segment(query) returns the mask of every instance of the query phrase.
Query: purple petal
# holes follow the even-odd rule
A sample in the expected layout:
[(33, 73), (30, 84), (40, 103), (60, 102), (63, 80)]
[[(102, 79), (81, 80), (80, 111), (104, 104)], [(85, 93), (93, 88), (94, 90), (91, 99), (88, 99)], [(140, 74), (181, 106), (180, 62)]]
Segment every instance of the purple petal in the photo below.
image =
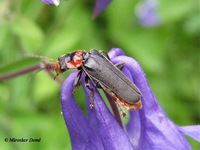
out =
[[(104, 146), (104, 149), (110, 150), (111, 149), (120, 149), (132, 150), (133, 148), (130, 141), (128, 137), (120, 126), (105, 104), (103, 100), (96, 89), (92, 84), (91, 87), (94, 88), (94, 100), (95, 98), (94, 105), (94, 109), (92, 110), (88, 110), (88, 119), (90, 123), (90, 125), (96, 133), (96, 134), (100, 136)], [(89, 107), (90, 91), (84, 86), (83, 86), (86, 94), (87, 104)]]
[(73, 86), (75, 78), (76, 78), (77, 72), (73, 72), (75, 73), (71, 73), (70, 75), (65, 81), (62, 86), (61, 93), (61, 103), (63, 115), (70, 135), (72, 147), (72, 149), (76, 150), (85, 149), (102, 149), (102, 146), (101, 141), (95, 133), (93, 133), (84, 115), (76, 103), (72, 94), (73, 90)]
[(122, 49), (118, 48), (112, 48), (108, 53), (108, 54), (110, 57), (110, 59), (114, 59), (113, 58), (118, 56), (125, 55), (125, 54)]
[(192, 126), (187, 126), (179, 127), (181, 132), (183, 132), (184, 135), (187, 135), (191, 137), (199, 142), (200, 142), (200, 125), (194, 125)]
[(121, 62), (125, 62), (125, 68), (130, 71), (133, 80), (136, 85), (142, 93), (142, 100), (143, 108), (137, 111), (130, 111), (130, 121), (127, 126), (127, 131), (132, 141), (134, 148), (139, 149), (187, 149), (187, 150), (191, 149), (190, 145), (174, 123), (169, 119), (163, 110), (160, 106), (156, 98), (152, 92), (150, 88), (145, 74), (139, 64), (133, 59), (129, 57), (125, 56), (119, 56), (112, 59), (113, 63)]
[(156, 26), (160, 24), (160, 19), (157, 13), (157, 1), (155, 0), (143, 0), (142, 3), (141, 1), (137, 7), (136, 12), (137, 17), (138, 15), (139, 21), (140, 23), (145, 26)]
[(58, 6), (60, 4), (60, 0), (39, 0), (49, 5)]
[(93, 18), (96, 18), (100, 13), (104, 11), (111, 1), (112, 0), (96, 0), (94, 11), (93, 16)]
[[(200, 126), (179, 127), (172, 122), (167, 116), (158, 103), (158, 102), (151, 90), (147, 81), (146, 76), (141, 68), (137, 62), (133, 59), (124, 55), (124, 53), (121, 49), (117, 48), (113, 48), (109, 53), (110, 57), (114, 63), (121, 62), (125, 62), (125, 66), (123, 72), (136, 84), (143, 94), (142, 97), (143, 108), (137, 111), (130, 111), (130, 120), (127, 126), (127, 131), (129, 138), (115, 119), (105, 104), (95, 87), (91, 84), (90, 84), (94, 91), (94, 105), (95, 103), (94, 109), (90, 110), (89, 107), (90, 91), (84, 86), (87, 108), (87, 120), (76, 103), (72, 94), (73, 88), (73, 84), (77, 74), (77, 72), (71, 74), (66, 80), (63, 84), (61, 92), (61, 102), (63, 114), (71, 139), (72, 147), (74, 149), (133, 149), (133, 147), (136, 149), (154, 149), (152, 150), (185, 149), (190, 150), (191, 148), (187, 141), (183, 135), (184, 134), (188, 135), (199, 141), (199, 130)], [(82, 75), (82, 82), (85, 77), (86, 76)], [(130, 140), (131, 138), (132, 144), (131, 146)]]

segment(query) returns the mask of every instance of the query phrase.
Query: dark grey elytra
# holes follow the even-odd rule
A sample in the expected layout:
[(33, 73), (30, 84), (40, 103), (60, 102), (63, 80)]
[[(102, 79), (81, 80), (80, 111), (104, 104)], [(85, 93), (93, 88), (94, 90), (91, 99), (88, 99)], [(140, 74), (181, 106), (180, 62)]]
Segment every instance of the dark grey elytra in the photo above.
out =
[[(76, 79), (74, 85), (76, 88), (74, 92), (76, 92), (78, 88), (80, 85), (80, 79), (83, 71), (84, 71), (86, 75), (85, 82), (86, 87), (91, 91), (90, 98), (91, 96), (90, 103), (90, 108), (93, 108), (94, 104), (94, 94), (93, 90), (90, 86), (89, 83), (89, 79), (93, 80), (98, 88), (102, 88), (105, 92), (109, 94), (116, 100), (121, 100), (120, 104), (126, 103), (131, 106), (137, 104), (141, 99), (142, 95), (140, 91), (133, 82), (128, 79), (122, 72), (121, 69), (123, 68), (124, 64), (123, 62), (115, 65), (110, 61), (108, 55), (104, 56), (102, 51), (98, 51), (93, 49), (89, 52), (85, 52), (82, 59), (83, 59), (81, 67), (77, 68), (81, 71), (78, 74)], [(64, 60), (62, 59), (68, 60), (74, 56), (74, 53), (70, 53), (71, 55), (70, 57), (68, 52), (68, 54), (67, 54), (60, 57), (59, 58), (60, 66), (63, 67), (63, 64)], [(127, 106), (126, 109), (131, 109), (131, 107)], [(141, 106), (137, 108), (136, 109), (142, 108), (141, 107)], [(63, 68), (67, 70), (65, 67)], [(134, 109), (131, 110), (135, 110), (135, 107)]]

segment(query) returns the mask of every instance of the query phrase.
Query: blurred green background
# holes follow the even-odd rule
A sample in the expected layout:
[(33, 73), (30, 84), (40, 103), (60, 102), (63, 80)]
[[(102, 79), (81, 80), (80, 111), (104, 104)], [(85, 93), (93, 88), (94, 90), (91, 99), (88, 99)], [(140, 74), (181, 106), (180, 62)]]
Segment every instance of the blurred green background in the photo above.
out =
[[(177, 1), (162, 0), (159, 5), (158, 10), (162, 23), (156, 27), (144, 27), (139, 24), (135, 14), (135, 9), (140, 0), (129, 0), (125, 1), (117, 0), (113, 0), (106, 10), (93, 21), (92, 16), (95, 1), (89, 0), (71, 0), (61, 1), (61, 4), (57, 7), (48, 6), (38, 0), (0, 0), (0, 74), (10, 73), (15, 71), (40, 62), (40, 60), (25, 60), (20, 57), (24, 54), (37, 54), (56, 59), (61, 55), (74, 50), (83, 49), (88, 51), (93, 48), (108, 51), (114, 47), (122, 48), (128, 56), (135, 58), (141, 65), (147, 75), (151, 87), (161, 105), (172, 120), (180, 126), (200, 124), (200, 113), (199, 76), (200, 60), (199, 62), (200, 34), (200, 18), (198, 1), (194, 0), (175, 0)], [(46, 149), (50, 150), (59, 149), (71, 149), (70, 141), (64, 120), (61, 114), (60, 97), (60, 87), (56, 82), (46, 75), (43, 70), (36, 75), (32, 73), (8, 80), (0, 82), (0, 149), (5, 150)], [(12, 138), (41, 138), (41, 143), (14, 143), (4, 142), (5, 137)], [(82, 87), (76, 95), (77, 102), (84, 111), (85, 105), (83, 98)], [(194, 150), (200, 149), (200, 144), (192, 139), (188, 138)], [(59, 76), (64, 79), (69, 73)]]

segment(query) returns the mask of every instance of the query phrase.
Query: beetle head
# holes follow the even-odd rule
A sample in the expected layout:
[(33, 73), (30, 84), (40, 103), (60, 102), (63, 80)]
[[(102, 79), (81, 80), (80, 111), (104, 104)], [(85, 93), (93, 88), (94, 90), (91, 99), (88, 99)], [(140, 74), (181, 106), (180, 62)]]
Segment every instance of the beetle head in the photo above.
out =
[(82, 65), (83, 57), (84, 53), (85, 55), (85, 51), (83, 50), (79, 50), (71, 53), (68, 53), (59, 57), (58, 60), (60, 66), (60, 70), (63, 72), (68, 70), (69, 69), (74, 69), (78, 68)]

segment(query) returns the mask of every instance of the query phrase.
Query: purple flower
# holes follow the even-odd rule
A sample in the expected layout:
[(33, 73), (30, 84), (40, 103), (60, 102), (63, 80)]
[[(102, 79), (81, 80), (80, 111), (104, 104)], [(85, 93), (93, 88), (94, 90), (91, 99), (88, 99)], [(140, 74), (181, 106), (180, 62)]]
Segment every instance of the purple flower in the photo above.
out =
[(160, 24), (160, 19), (157, 13), (157, 0), (143, 0), (143, 1), (139, 3), (136, 9), (136, 14), (138, 18), (140, 23), (144, 26), (156, 26)]
[[(111, 1), (112, 0), (96, 0), (95, 6), (93, 14), (93, 18), (95, 18), (101, 13), (105, 10)], [(39, 0), (49, 5), (58, 6), (60, 2), (60, 0)]]
[(58, 6), (60, 4), (60, 0), (39, 0), (49, 5)]
[(191, 136), (191, 137), (200, 142), (200, 126), (193, 126), (181, 127), (172, 122), (167, 116), (155, 97), (150, 88), (145, 74), (137, 61), (130, 57), (126, 56), (122, 50), (118, 48), (114, 48), (108, 53), (114, 64), (118, 62), (126, 62), (123, 71), (127, 77), (135, 83), (142, 93), (142, 99), (143, 108), (137, 111), (130, 111), (130, 119), (128, 123), (125, 127), (125, 132), (121, 127), (107, 107), (96, 89), (94, 95), (95, 95), (94, 108), (89, 110), (89, 90), (83, 85), (86, 99), (87, 117), (85, 117), (75, 101), (72, 94), (74, 81), (78, 72), (72, 72), (62, 85), (61, 96), (61, 102), (63, 114), (70, 136), (73, 149), (87, 149), (91, 150), (106, 149), (111, 150), (109, 149), (144, 150), (170, 150), (175, 149), (188, 150), (192, 149), (184, 136), (185, 135)]
[(105, 10), (111, 1), (112, 0), (96, 0), (95, 7), (93, 15), (93, 18), (96, 18), (99, 14)]

